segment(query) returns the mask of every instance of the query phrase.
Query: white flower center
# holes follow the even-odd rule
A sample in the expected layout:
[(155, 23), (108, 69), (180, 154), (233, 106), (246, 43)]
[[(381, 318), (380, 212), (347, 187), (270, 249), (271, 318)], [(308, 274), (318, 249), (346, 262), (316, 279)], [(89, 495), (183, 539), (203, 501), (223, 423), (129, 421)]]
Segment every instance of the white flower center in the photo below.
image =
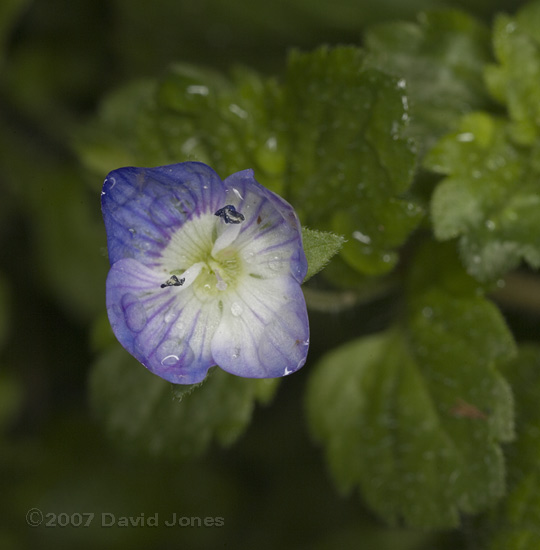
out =
[(218, 298), (222, 292), (228, 289), (235, 288), (243, 271), (243, 263), (239, 253), (234, 244), (240, 230), (240, 224), (225, 224), (220, 218), (216, 218), (213, 214), (204, 214), (187, 222), (172, 236), (168, 246), (162, 251), (161, 264), (164, 275), (164, 282), (174, 275), (180, 280), (184, 279), (183, 285), (174, 287), (180, 291), (192, 286), (195, 293), (202, 302)]

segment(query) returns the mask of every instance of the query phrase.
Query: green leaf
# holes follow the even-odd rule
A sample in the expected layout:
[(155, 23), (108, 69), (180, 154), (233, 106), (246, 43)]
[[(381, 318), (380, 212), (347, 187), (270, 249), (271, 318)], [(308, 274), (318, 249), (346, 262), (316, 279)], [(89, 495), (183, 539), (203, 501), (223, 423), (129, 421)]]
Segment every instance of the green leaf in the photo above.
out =
[(259, 182), (287, 198), (300, 213), (302, 221), (320, 229), (344, 234), (349, 238), (342, 248), (342, 257), (356, 270), (369, 275), (384, 273), (392, 269), (398, 258), (395, 248), (403, 243), (422, 217), (422, 208), (407, 194), (415, 168), (414, 144), (402, 134), (408, 123), (407, 102), (403, 81), (364, 65), (364, 53), (355, 48), (322, 48), (310, 54), (292, 53), (282, 84), (246, 70), (236, 70), (228, 80), (212, 72), (181, 65), (174, 66), (157, 85), (141, 83), (117, 92), (102, 105), (99, 121), (82, 132), (77, 148), (86, 165), (103, 174), (119, 165), (157, 165), (196, 159), (209, 164), (223, 177), (246, 168), (253, 168)]
[(263, 78), (248, 69), (238, 69), (232, 73), (230, 81), (207, 71), (203, 72), (184, 65), (176, 65), (161, 83), (158, 95), (162, 131), (177, 156), (194, 155), (197, 159), (209, 163), (222, 177), (247, 168), (253, 168), (257, 178), (262, 184), (276, 192), (283, 194), (283, 174), (286, 162), (282, 117), (280, 110), (281, 98), (281, 89), (274, 80)]
[(227, 79), (215, 72), (184, 65), (174, 65), (158, 83), (147, 81), (135, 83), (119, 90), (107, 98), (101, 107), (98, 120), (82, 130), (76, 148), (86, 165), (94, 171), (104, 174), (114, 168), (127, 165), (154, 166), (190, 160), (197, 160), (209, 164), (224, 178), (232, 173), (248, 168), (253, 168), (257, 178), (262, 184), (276, 192), (283, 194), (283, 174), (286, 162), (282, 124), (279, 112), (281, 91), (274, 80), (262, 78), (247, 70), (237, 70)]
[(540, 127), (540, 2), (536, 1), (526, 5), (514, 18), (502, 14), (495, 19), (493, 39), (495, 52), (499, 65), (489, 65), (485, 70), (486, 83), (494, 98), (506, 104), (512, 121), (511, 131), (513, 139), (521, 144), (530, 145), (538, 138)]
[(488, 534), (488, 550), (525, 550), (540, 547), (540, 466), (538, 460), (540, 453), (540, 410), (538, 406), (538, 397), (540, 390), (540, 350), (538, 346), (527, 345), (521, 348), (517, 357), (505, 366), (504, 371), (516, 396), (516, 427), (517, 439), (507, 448), (508, 474), (508, 494), (495, 511), (487, 516), (482, 523), (482, 530)]
[(522, 259), (535, 268), (540, 267), (540, 242), (537, 237), (540, 231), (540, 219), (537, 214), (540, 203), (538, 183), (537, 149), (528, 150), (515, 146), (510, 140), (508, 123), (485, 113), (473, 113), (463, 118), (459, 130), (442, 138), (425, 159), (425, 167), (448, 176), (436, 188), (432, 196), (431, 215), (435, 235), (440, 241), (458, 237), (460, 252), (468, 272), (481, 281), (494, 280), (518, 265)]
[(151, 166), (167, 164), (170, 160), (166, 153), (167, 149), (163, 146), (159, 129), (155, 123), (155, 102), (156, 84), (152, 81), (146, 80), (131, 83), (112, 93), (104, 99), (94, 120), (80, 130), (73, 145), (84, 165), (98, 176), (95, 180), (95, 188), (98, 189), (102, 184), (102, 180), (109, 171), (124, 166)]
[(465, 294), (460, 297), (431, 286), (422, 292), (418, 288), (411, 296), (408, 326), (353, 341), (327, 354), (317, 366), (308, 386), (307, 401), (308, 418), (314, 437), (324, 444), (331, 471), (341, 489), (348, 492), (357, 485), (368, 505), (387, 521), (394, 524), (402, 520), (411, 527), (446, 528), (458, 525), (460, 513), (475, 514), (491, 506), (504, 494), (505, 472), (500, 443), (511, 439), (513, 435), (512, 395), (506, 382), (495, 368), (495, 364), (510, 357), (514, 351), (513, 339), (496, 307), (482, 297)]
[(422, 217), (422, 209), (405, 195), (412, 181), (416, 157), (414, 144), (403, 135), (408, 122), (407, 97), (403, 82), (367, 65), (363, 51), (353, 47), (323, 48), (310, 53), (291, 52), (284, 87), (284, 108), (288, 129), (289, 151), (286, 188), (290, 202), (299, 210), (302, 221), (308, 225), (342, 234), (348, 239), (342, 250), (342, 256), (354, 269), (367, 274), (382, 274), (392, 269), (398, 259), (394, 249), (403, 243)]
[(464, 13), (453, 10), (420, 12), (415, 23), (401, 21), (386, 23), (368, 29), (365, 39), (366, 46), (373, 63), (377, 66), (406, 80), (408, 87), (412, 119), (407, 133), (415, 137), (423, 151), (429, 150), (436, 138), (455, 128), (460, 116), (472, 110), (485, 108), (491, 103), (483, 85), (482, 72), (485, 64), (491, 60), (489, 30), (483, 23)]
[(103, 353), (94, 366), (91, 377), (91, 397), (93, 406), (112, 438), (129, 451), (176, 458), (185, 458), (198, 456), (205, 451), (214, 439), (225, 445), (232, 444), (245, 430), (249, 424), (256, 402), (268, 403), (278, 385), (279, 379), (263, 380), (249, 379), (233, 376), (217, 368), (212, 370), (203, 383), (189, 386), (174, 386), (151, 373), (120, 347), (114, 346)]
[(302, 232), (303, 247), (308, 263), (308, 270), (304, 282), (323, 269), (334, 255), (338, 253), (343, 244), (344, 240), (342, 236), (327, 232), (323, 232), (309, 229), (303, 227)]

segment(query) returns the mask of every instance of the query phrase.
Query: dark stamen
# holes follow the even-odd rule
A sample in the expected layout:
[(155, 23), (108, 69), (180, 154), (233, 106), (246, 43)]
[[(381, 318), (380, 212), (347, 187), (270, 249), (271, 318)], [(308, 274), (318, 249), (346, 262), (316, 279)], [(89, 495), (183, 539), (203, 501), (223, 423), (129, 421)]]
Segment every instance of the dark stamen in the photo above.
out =
[(245, 220), (244, 215), (237, 211), (233, 205), (227, 205), (215, 212), (215, 215), (222, 218), (227, 223), (231, 223), (236, 224), (240, 223)]
[(178, 279), (177, 275), (173, 275), (163, 284), (161, 284), (161, 288), (164, 288), (172, 286), (182, 286), (185, 281), (185, 278)]

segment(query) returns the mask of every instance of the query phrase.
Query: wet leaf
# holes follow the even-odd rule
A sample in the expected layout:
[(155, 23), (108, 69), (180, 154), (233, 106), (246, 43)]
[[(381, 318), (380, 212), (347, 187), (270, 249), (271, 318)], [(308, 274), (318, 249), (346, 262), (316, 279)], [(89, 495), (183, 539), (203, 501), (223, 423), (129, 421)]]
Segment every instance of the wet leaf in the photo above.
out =
[(249, 424), (256, 403), (267, 403), (272, 397), (279, 383), (278, 379), (258, 380), (237, 377), (215, 368), (202, 383), (189, 386), (174, 386), (149, 372), (119, 346), (113, 346), (101, 354), (93, 369), (91, 377), (91, 398), (94, 409), (115, 442), (130, 452), (142, 452), (149, 455), (176, 458), (185, 458), (198, 456), (206, 450), (213, 440), (225, 445), (231, 444), (242, 434)]
[(488, 65), (485, 70), (486, 82), (490, 91), (495, 98), (506, 105), (512, 122), (511, 130), (512, 138), (522, 145), (530, 145), (538, 138), (540, 129), (540, 2), (535, 1), (529, 3), (518, 12), (515, 17), (500, 15), (494, 20), (493, 43), (498, 64)]
[(540, 347), (527, 344), (519, 350), (519, 355), (505, 366), (504, 371), (514, 391), (516, 404), (516, 440), (510, 444), (506, 450), (508, 466), (508, 494), (498, 507), (482, 521), (482, 533), (487, 537), (486, 546), (490, 550), (525, 550), (538, 547), (540, 543), (540, 467), (538, 461), (540, 450), (540, 412), (538, 406), (538, 397), (540, 390)]
[[(316, 367), (308, 386), (307, 401), (308, 417), (313, 435), (324, 447), (331, 471), (338, 485), (346, 492), (358, 486), (363, 498), (384, 520), (393, 524), (403, 521), (409, 526), (436, 529), (458, 526), (460, 514), (473, 514), (487, 509), (501, 498), (505, 489), (505, 467), (500, 445), (513, 437), (513, 403), (510, 388), (495, 367), (515, 353), (513, 339), (496, 307), (478, 294), (465, 275), (455, 287), (444, 274), (427, 279), (423, 270), (419, 269), (410, 282), (407, 323), (383, 333), (355, 340), (327, 354)], [(460, 270), (456, 260), (453, 270)]]
[(485, 113), (473, 113), (463, 118), (458, 131), (443, 137), (426, 158), (425, 164), (429, 169), (447, 176), (434, 190), (431, 205), (431, 215), (435, 236), (440, 240), (458, 238), (458, 246), (467, 271), (481, 281), (495, 280), (524, 260), (534, 267), (540, 267), (540, 244), (537, 237), (540, 231), (540, 219), (537, 214), (540, 198), (538, 191), (538, 170), (535, 159), (538, 152), (517, 147), (510, 140), (508, 123)]
[(489, 29), (482, 23), (466, 13), (452, 10), (420, 12), (415, 23), (400, 21), (384, 23), (369, 29), (366, 35), (366, 47), (374, 63), (382, 69), (406, 80), (411, 110), (411, 123), (407, 132), (416, 138), (422, 151), (426, 151), (433, 145), (436, 138), (455, 128), (461, 115), (471, 111), (489, 106), (491, 101), (483, 85), (482, 71), (486, 63), (492, 61)]
[(308, 225), (342, 234), (348, 239), (342, 250), (342, 257), (359, 272), (373, 275), (389, 272), (398, 260), (394, 248), (401, 245), (418, 223), (422, 215), (421, 206), (403, 197), (412, 182), (416, 158), (414, 144), (403, 135), (409, 120), (405, 83), (367, 65), (363, 51), (353, 47), (323, 48), (310, 53), (293, 52), (290, 56), (285, 81), (285, 118), (288, 122), (289, 155), (286, 186), (291, 202), (299, 208), (302, 220)]

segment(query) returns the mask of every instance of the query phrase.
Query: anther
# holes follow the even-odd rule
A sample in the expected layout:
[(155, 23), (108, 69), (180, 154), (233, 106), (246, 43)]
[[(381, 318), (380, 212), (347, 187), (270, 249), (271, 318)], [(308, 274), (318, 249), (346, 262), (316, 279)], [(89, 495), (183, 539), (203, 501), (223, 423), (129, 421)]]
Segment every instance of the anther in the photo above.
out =
[(161, 288), (164, 288), (172, 286), (182, 286), (185, 281), (185, 278), (178, 279), (177, 275), (173, 275), (163, 284), (161, 284)]
[(227, 223), (238, 224), (245, 220), (244, 215), (237, 211), (233, 205), (227, 205), (215, 212), (215, 215), (222, 218)]

